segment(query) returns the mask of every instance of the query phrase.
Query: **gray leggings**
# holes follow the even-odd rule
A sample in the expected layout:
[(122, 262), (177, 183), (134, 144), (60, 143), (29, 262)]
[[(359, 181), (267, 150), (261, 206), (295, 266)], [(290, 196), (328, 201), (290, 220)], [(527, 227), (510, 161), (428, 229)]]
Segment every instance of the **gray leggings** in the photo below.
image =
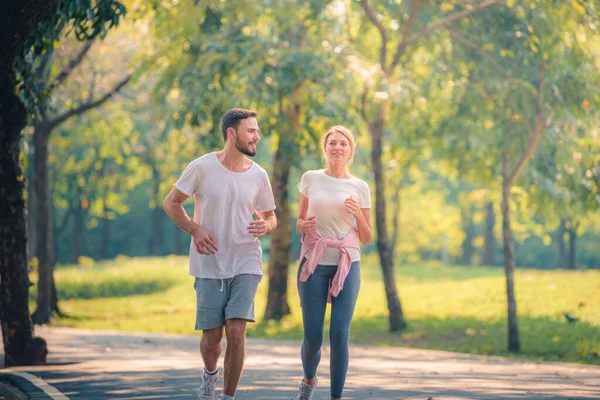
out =
[[(329, 285), (329, 280), (333, 278), (337, 270), (337, 266), (328, 266), (318, 265), (313, 273), (305, 283), (298, 280), (300, 296), (302, 304), (302, 312), (304, 328), (304, 339), (301, 351), (301, 356), (305, 377), (311, 379), (316, 376), (317, 368), (321, 358), (321, 349), (324, 331), (324, 321)], [(341, 398), (346, 378), (349, 357), (348, 348), (348, 340), (351, 322), (360, 286), (360, 261), (352, 262), (350, 271), (345, 280), (343, 289), (337, 296), (332, 298), (330, 332), (329, 330), (331, 352), (330, 361), (331, 386), (330, 393), (332, 398)], [(298, 273), (298, 277), (305, 262), (304, 259)]]

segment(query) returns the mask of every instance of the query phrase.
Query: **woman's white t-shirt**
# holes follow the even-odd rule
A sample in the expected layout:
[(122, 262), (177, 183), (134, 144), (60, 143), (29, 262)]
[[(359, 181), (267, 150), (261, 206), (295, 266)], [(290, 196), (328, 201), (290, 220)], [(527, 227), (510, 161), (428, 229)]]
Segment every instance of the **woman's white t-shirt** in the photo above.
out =
[[(315, 216), (316, 224), (316, 232), (318, 236), (341, 240), (353, 229), (357, 227), (355, 218), (345, 210), (344, 201), (351, 196), (357, 200), (361, 208), (371, 208), (370, 189), (366, 182), (352, 176), (346, 179), (335, 178), (326, 174), (324, 170), (313, 170), (305, 172), (301, 178), (299, 191), (308, 198), (308, 212), (307, 217)], [(338, 265), (341, 254), (339, 248), (327, 247), (322, 258), (317, 264), (324, 265)], [(349, 249), (349, 253), (353, 262), (360, 260), (360, 251), (356, 249)]]

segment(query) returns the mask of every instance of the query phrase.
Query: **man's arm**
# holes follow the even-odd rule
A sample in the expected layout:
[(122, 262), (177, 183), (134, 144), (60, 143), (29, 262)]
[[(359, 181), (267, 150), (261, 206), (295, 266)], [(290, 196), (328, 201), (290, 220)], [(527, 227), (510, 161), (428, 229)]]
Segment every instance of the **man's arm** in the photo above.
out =
[(266, 234), (270, 234), (271, 233), (276, 229), (277, 225), (277, 218), (274, 210), (271, 210), (266, 212), (260, 213), (258, 213), (261, 217), (265, 221), (267, 226), (267, 230)]
[(163, 208), (165, 212), (171, 219), (178, 226), (187, 233), (191, 235), (195, 229), (201, 228), (200, 226), (194, 222), (187, 214), (182, 204), (190, 197), (188, 196), (176, 188), (173, 188), (166, 197), (163, 203)]
[(254, 214), (257, 219), (255, 221), (251, 222), (248, 228), (249, 233), (256, 237), (263, 236), (269, 234), (274, 231), (277, 226), (277, 219), (274, 210), (269, 210), (271, 211), (261, 212), (255, 211)]
[(194, 243), (197, 251), (203, 255), (215, 254), (217, 250), (216, 242), (210, 234), (188, 216), (182, 204), (190, 196), (188, 196), (176, 188), (173, 188), (166, 197), (163, 203), (163, 208), (165, 212), (177, 226), (193, 237)]

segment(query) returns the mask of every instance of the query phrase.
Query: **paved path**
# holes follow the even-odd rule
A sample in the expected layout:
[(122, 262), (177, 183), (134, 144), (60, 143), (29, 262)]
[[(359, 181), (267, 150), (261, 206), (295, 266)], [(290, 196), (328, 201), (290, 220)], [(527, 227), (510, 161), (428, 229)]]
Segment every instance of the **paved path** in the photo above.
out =
[[(351, 351), (351, 364), (344, 399), (430, 399), (436, 400), (465, 399), (600, 399), (600, 366), (571, 364), (522, 362), (495, 357), (474, 356), (447, 352), (400, 348), (372, 348), (352, 346)], [(132, 334), (43, 327), (36, 329), (36, 334), (45, 338), (49, 344), (50, 353), (48, 362), (53, 365), (10, 369), (14, 372), (26, 372), (41, 378), (67, 398), (92, 400), (107, 399), (193, 399), (202, 365), (197, 349), (198, 337), (148, 334)], [(248, 344), (248, 356), (236, 399), (289, 400), (293, 398), (301, 375), (301, 366), (299, 358), (299, 343), (251, 339)], [(313, 400), (328, 399), (329, 373), (329, 352), (325, 347), (320, 368), (320, 384)], [(0, 374), (10, 371), (0, 369)]]

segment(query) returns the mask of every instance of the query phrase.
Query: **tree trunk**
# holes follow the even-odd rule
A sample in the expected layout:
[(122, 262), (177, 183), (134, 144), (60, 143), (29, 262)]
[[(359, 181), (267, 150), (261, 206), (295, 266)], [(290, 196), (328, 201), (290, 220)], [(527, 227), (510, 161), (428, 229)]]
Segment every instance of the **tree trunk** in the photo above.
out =
[(508, 171), (508, 159), (506, 150), (503, 151), (502, 170), (503, 177), (502, 192), (502, 202), (501, 206), (503, 218), (504, 259), (506, 279), (506, 287), (508, 307), (508, 349), (512, 352), (516, 352), (520, 350), (520, 345), (514, 284), (515, 257), (510, 220), (510, 185), (508, 182), (510, 178)]
[(100, 256), (101, 259), (108, 259), (109, 257), (110, 231), (110, 219), (108, 218), (108, 214), (109, 208), (108, 210), (106, 199), (106, 195), (103, 201), (103, 213), (102, 232), (102, 236)]
[(298, 134), (300, 127), (299, 123), (300, 111), (298, 107), (291, 106), (287, 113), (291, 127), (291, 132), (281, 132), (277, 149), (274, 157), (273, 172), (271, 181), (275, 200), (278, 224), (277, 228), (271, 235), (271, 241), (269, 263), (269, 279), (267, 303), (264, 316), (266, 320), (270, 319), (279, 320), (284, 316), (290, 314), (290, 310), (287, 298), (288, 273), (290, 258), (291, 236), (291, 218), (288, 197), (288, 185), (290, 169), (290, 158), (289, 149), (294, 136)]
[(111, 230), (111, 220), (105, 217), (103, 220), (102, 235), (101, 258), (105, 260), (109, 258), (109, 250)]
[(161, 248), (162, 230), (163, 214), (164, 210), (160, 207), (156, 207), (153, 211), (153, 228), (151, 244), (151, 255), (157, 256), (162, 253)]
[(393, 212), (392, 243), (391, 242), (392, 249), (392, 259), (396, 259), (397, 253), (397, 249), (399, 238), (400, 223), (401, 205), (402, 207), (401, 196), (402, 184), (398, 182), (396, 192), (393, 197)]
[(567, 231), (569, 235), (569, 249), (567, 269), (572, 270), (576, 270), (576, 246), (577, 232), (576, 234), (577, 225), (574, 225), (572, 220), (570, 226)]
[(76, 198), (76, 204), (74, 209), (73, 222), (73, 233), (71, 245), (71, 264), (77, 265), (82, 252), (83, 243), (84, 227), (84, 210), (82, 204), (81, 192), (79, 189)]
[(48, 264), (50, 267), (51, 293), (51, 312), (57, 314), (61, 316), (63, 315), (60, 310), (58, 304), (58, 299), (56, 286), (54, 278), (54, 272), (56, 264), (56, 249), (55, 232), (54, 209), (51, 197), (50, 198), (50, 203), (51, 203), (49, 219), (49, 226), (48, 235), (50, 246), (49, 244), (48, 259)]
[(29, 165), (27, 169), (27, 195), (28, 193), (27, 202), (27, 227), (28, 249), (28, 264), (30, 265), (32, 259), (36, 257), (35, 232), (35, 220), (36, 216), (35, 211), (35, 201), (33, 179), (33, 169), (32, 165), (33, 152), (30, 152), (28, 156)]
[(558, 227), (553, 236), (554, 241), (556, 245), (557, 252), (558, 264), (559, 268), (565, 269), (567, 268), (565, 243), (565, 239), (564, 241), (566, 230), (565, 220), (562, 216), (560, 219), (560, 223)]
[(63, 316), (63, 314), (60, 310), (60, 309), (58, 305), (58, 298), (56, 286), (53, 273), (54, 272), (54, 268), (52, 269), (51, 278), (51, 307), (52, 313), (55, 313), (60, 316)]
[(465, 235), (464, 239), (461, 246), (463, 254), (462, 257), (462, 265), (472, 265), (472, 261), (474, 253), (473, 241), (475, 237), (475, 226), (473, 220), (474, 204), (469, 204), (468, 208), (461, 208), (462, 225)]
[(529, 159), (535, 156), (536, 150), (540, 144), (547, 126), (543, 113), (543, 86), (545, 66), (545, 60), (542, 58), (538, 67), (538, 71), (536, 91), (535, 122), (529, 142), (524, 152), (517, 163), (514, 169), (509, 174), (509, 164), (507, 150), (505, 147), (502, 152), (502, 200), (503, 230), (505, 265), (508, 308), (508, 349), (512, 352), (520, 351), (520, 344), (514, 286), (515, 254), (510, 223), (510, 190), (512, 185), (525, 167)]
[(150, 242), (150, 254), (157, 256), (161, 253), (160, 249), (161, 245), (163, 213), (163, 209), (158, 205), (162, 203), (159, 201), (160, 183), (160, 173), (155, 165), (151, 165), (153, 174), (153, 197), (155, 200), (154, 209), (152, 210), (153, 220), (152, 226), (153, 225)]
[(450, 264), (449, 245), (449, 239), (447, 233), (444, 233), (442, 236), (441, 258), (441, 261), (444, 266), (448, 266)]
[(36, 208), (37, 214), (36, 227), (38, 250), (38, 259), (37, 310), (32, 314), (32, 319), (35, 324), (46, 324), (50, 321), (52, 314), (52, 275), (51, 254), (53, 245), (50, 233), (51, 228), (50, 223), (50, 198), (49, 194), (47, 161), (48, 155), (48, 142), (50, 134), (50, 130), (48, 126), (42, 122), (36, 126), (35, 132), (33, 137), (34, 145), (34, 169)]
[(44, 339), (33, 337), (33, 327), (28, 306), (28, 289), (30, 285), (27, 264), (27, 244), (25, 210), (25, 204), (23, 195), (24, 181), (19, 161), (21, 131), (26, 124), (26, 111), (24, 105), (15, 93), (14, 62), (16, 55), (22, 51), (24, 41), (33, 28), (46, 14), (53, 4), (52, 0), (39, 0), (24, 2), (12, 1), (7, 5), (3, 3), (0, 10), (0, 25), (2, 32), (0, 36), (0, 180), (2, 184), (0, 188), (0, 320), (3, 338), (5, 367), (46, 363), (47, 347)]
[(393, 250), (389, 240), (386, 224), (387, 219), (386, 210), (385, 187), (384, 175), (382, 165), (382, 160), (384, 124), (385, 105), (380, 103), (379, 106), (379, 117), (375, 123), (371, 126), (372, 144), (371, 158), (375, 181), (375, 214), (377, 237), (377, 245), (382, 271), (389, 314), (390, 332), (399, 331), (405, 329), (407, 325), (403, 315), (401, 304), (397, 292), (393, 267), (394, 267)]
[(484, 248), (483, 265), (490, 266), (494, 264), (495, 244), (495, 234), (494, 236), (495, 218), (494, 205), (491, 201), (486, 204), (485, 232), (484, 235)]

